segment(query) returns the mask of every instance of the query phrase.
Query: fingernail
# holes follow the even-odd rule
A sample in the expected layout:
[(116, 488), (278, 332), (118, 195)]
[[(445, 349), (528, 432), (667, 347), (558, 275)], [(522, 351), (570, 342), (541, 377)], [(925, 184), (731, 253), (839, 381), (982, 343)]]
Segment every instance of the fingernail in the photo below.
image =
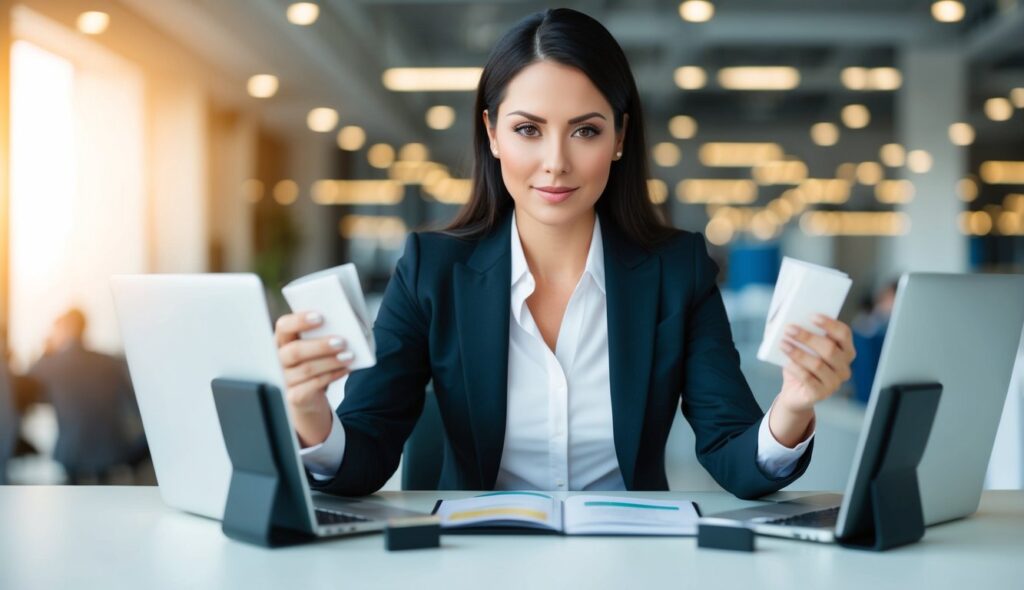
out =
[(341, 349), (345, 343), (343, 339), (338, 337), (332, 337), (329, 341), (330, 346), (335, 349)]
[(346, 351), (338, 354), (336, 357), (339, 361), (345, 362), (354, 359), (354, 353), (350, 351)]
[(793, 325), (791, 325), (786, 328), (785, 333), (789, 336), (796, 336), (799, 334), (799, 330), (797, 326)]
[(311, 312), (306, 315), (306, 319), (308, 323), (317, 324), (321, 323), (323, 317), (319, 313)]

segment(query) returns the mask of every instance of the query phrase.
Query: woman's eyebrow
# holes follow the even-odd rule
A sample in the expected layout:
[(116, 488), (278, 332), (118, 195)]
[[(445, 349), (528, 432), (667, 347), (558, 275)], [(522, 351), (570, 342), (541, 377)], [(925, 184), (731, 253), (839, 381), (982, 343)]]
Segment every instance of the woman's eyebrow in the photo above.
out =
[[(522, 111), (513, 111), (505, 116), (519, 115), (539, 123), (546, 124), (547, 120), (541, 117)], [(588, 119), (594, 117), (598, 117), (607, 120), (603, 115), (597, 112), (592, 112), (572, 118), (567, 123), (571, 125)]]

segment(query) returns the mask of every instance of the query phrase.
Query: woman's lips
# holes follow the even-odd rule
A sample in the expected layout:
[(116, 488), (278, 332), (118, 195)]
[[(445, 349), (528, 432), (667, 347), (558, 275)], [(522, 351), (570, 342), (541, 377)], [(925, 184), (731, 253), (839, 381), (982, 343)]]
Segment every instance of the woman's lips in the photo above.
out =
[(540, 196), (550, 203), (559, 203), (564, 201), (570, 197), (578, 189), (571, 189), (559, 188), (557, 192), (552, 190), (544, 190), (543, 188), (535, 187), (534, 188)]

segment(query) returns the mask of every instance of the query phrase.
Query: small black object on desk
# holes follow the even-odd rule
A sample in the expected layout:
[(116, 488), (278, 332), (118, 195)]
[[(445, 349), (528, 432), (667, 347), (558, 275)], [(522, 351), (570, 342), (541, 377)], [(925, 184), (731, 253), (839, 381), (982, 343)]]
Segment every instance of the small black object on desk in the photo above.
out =
[(744, 523), (739, 521), (723, 519), (705, 518), (698, 522), (697, 545), (701, 548), (707, 548), (751, 552), (755, 551), (755, 536), (754, 531), (746, 527)]
[(389, 551), (428, 548), (435, 548), (440, 546), (440, 518), (435, 516), (426, 516), (395, 519), (390, 520), (384, 532), (385, 548)]

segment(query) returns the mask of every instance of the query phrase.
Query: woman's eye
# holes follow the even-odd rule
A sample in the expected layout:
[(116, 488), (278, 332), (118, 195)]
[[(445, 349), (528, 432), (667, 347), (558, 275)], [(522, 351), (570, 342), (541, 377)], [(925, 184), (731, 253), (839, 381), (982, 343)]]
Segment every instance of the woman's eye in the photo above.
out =
[(516, 127), (514, 131), (519, 134), (525, 136), (534, 138), (535, 134), (529, 133), (524, 133), (524, 130), (528, 130), (537, 131), (537, 129), (534, 125), (526, 124), (528, 125), (523, 125)]
[(594, 137), (599, 135), (600, 131), (594, 127), (588, 126), (578, 128), (577, 133), (581, 133), (581, 137), (588, 138)]

